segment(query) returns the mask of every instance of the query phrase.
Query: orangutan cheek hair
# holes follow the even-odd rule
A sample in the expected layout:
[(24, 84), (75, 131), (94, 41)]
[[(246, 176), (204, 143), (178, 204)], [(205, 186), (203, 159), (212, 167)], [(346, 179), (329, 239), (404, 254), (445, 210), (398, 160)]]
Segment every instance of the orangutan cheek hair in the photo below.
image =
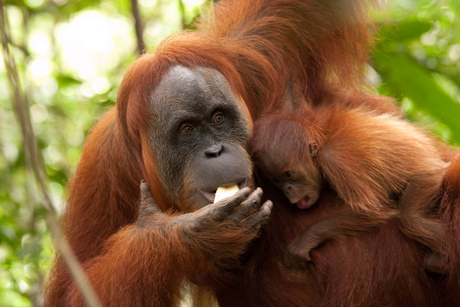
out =
[[(341, 197), (324, 185), (317, 203), (308, 210), (296, 210), (275, 186), (254, 168), (247, 146), (255, 122), (263, 115), (279, 109), (293, 116), (308, 107), (356, 109), (363, 108), (389, 120), (400, 113), (392, 99), (376, 95), (363, 83), (372, 37), (372, 24), (367, 13), (371, 0), (219, 0), (208, 15), (201, 18), (195, 31), (185, 31), (169, 36), (151, 53), (143, 55), (129, 67), (120, 85), (116, 105), (90, 130), (76, 172), (69, 185), (65, 211), (62, 217), (63, 231), (103, 306), (179, 306), (185, 283), (193, 295), (195, 306), (275, 306), (450, 306), (460, 301), (460, 247), (459, 160), (447, 149), (441, 149), (445, 161), (451, 161), (441, 191), (442, 222), (446, 229), (448, 265), (443, 279), (430, 278), (421, 265), (426, 253), (418, 242), (435, 251), (443, 252), (442, 239), (436, 242), (436, 223), (420, 210), (432, 207), (439, 184), (439, 160), (429, 153), (431, 146), (395, 148), (412, 142), (414, 128), (394, 123), (385, 142), (372, 138), (372, 131), (389, 132), (376, 121), (366, 130), (350, 123), (353, 112), (336, 111), (318, 115), (318, 125), (323, 126), (321, 118), (344, 131), (327, 131), (327, 140), (333, 147), (322, 146), (315, 160)], [(341, 240), (328, 240), (312, 251), (306, 270), (295, 273), (284, 265), (285, 249), (295, 238), (344, 207), (344, 200), (365, 225), (377, 226), (356, 236), (341, 236)], [(83, 298), (69, 274), (62, 257), (57, 254), (45, 291), (45, 306), (84, 306)], [(214, 203), (216, 189), (235, 185), (240, 190), (234, 195)], [(299, 161), (288, 150), (280, 149), (288, 161)], [(401, 206), (385, 202), (393, 191)], [(377, 159), (389, 161), (386, 166), (375, 165)], [(364, 172), (367, 166), (381, 170)], [(422, 165), (422, 161), (433, 158), (434, 162)], [(428, 228), (416, 227), (415, 219)], [(406, 151), (406, 159), (395, 154)], [(286, 134), (291, 143), (297, 137)], [(419, 207), (422, 198), (427, 201), (424, 207)], [(376, 147), (381, 153), (370, 153)], [(430, 179), (435, 182), (425, 189)]]
[[(415, 240), (430, 250), (424, 261), (427, 270), (444, 273), (446, 245), (440, 217), (435, 215), (439, 199), (442, 182), (447, 164), (442, 159), (434, 139), (428, 137), (427, 133), (406, 121), (394, 116), (377, 114), (361, 107), (351, 109), (336, 107), (317, 107), (299, 115), (276, 113), (264, 116), (255, 123), (254, 135), (250, 146), (258, 164), (281, 188), (289, 200), (303, 210), (314, 204), (318, 198), (322, 182), (320, 174), (344, 202), (345, 206), (333, 215), (315, 224), (295, 239), (288, 247), (285, 259), (287, 267), (305, 268), (305, 261), (311, 261), (310, 251), (325, 241), (365, 231), (386, 222), (391, 218), (397, 218), (400, 230), (408, 237)], [(293, 194), (293, 190), (297, 185), (297, 191)]]

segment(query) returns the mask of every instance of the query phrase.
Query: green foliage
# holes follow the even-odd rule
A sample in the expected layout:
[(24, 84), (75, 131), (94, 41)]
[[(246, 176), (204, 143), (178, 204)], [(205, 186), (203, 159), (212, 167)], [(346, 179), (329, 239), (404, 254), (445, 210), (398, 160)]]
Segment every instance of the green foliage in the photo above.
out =
[(401, 14), (401, 7), (396, 6), (392, 9), (396, 11), (387, 13), (396, 17), (390, 22), (385, 20), (381, 25), (381, 29), (373, 59), (376, 70), (381, 80), (379, 87), (381, 93), (397, 98), (401, 103), (402, 108), (412, 120), (420, 122), (449, 142), (456, 145), (460, 145), (460, 61), (460, 24), (458, 17), (460, 13), (460, 6), (456, 0), (442, 1), (445, 6), (440, 6), (441, 1), (419, 1), (403, 1), (399, 4), (410, 8), (412, 14)]
[[(126, 68), (137, 56), (135, 36), (130, 1), (90, 0), (71, 1), (65, 0), (5, 0), (12, 49), (29, 103), (36, 135), (48, 178), (48, 187), (60, 211), (65, 198), (65, 187), (76, 166), (86, 134), (95, 121), (115, 103), (119, 83)], [(401, 102), (401, 106), (411, 119), (427, 125), (436, 133), (453, 144), (460, 145), (460, 59), (459, 22), (460, 6), (457, 0), (433, 1), (406, 1), (388, 8), (384, 16), (376, 16), (381, 29), (373, 59), (376, 84), (380, 93), (395, 97)], [(23, 141), (12, 110), (4, 65), (2, 60), (0, 66), (0, 306), (40, 306), (42, 301), (43, 283), (52, 261), (53, 248), (44, 218), (44, 210), (41, 204), (42, 197), (37, 190), (24, 151)], [(139, 8), (144, 24), (144, 40), (151, 49), (171, 33), (178, 31), (184, 24), (193, 29), (193, 22), (206, 7), (183, 0), (183, 9), (179, 4), (179, 0), (139, 1)]]
[[(76, 166), (86, 134), (99, 117), (115, 104), (118, 86), (125, 70), (137, 56), (135, 36), (130, 1), (123, 1), (9, 0), (5, 4), (12, 51), (18, 67), (24, 91), (28, 99), (35, 131), (48, 179), (48, 187), (59, 210), (63, 207), (65, 187)], [(30, 167), (25, 156), (22, 136), (12, 110), (3, 57), (0, 63), (0, 306), (38, 306), (42, 304), (43, 284), (53, 258), (53, 245), (44, 220), (45, 212), (41, 204), (42, 197), (36, 188)], [(170, 34), (181, 29), (182, 22), (177, 1), (158, 0), (140, 2), (140, 9), (145, 25), (144, 39), (149, 46), (153, 46)], [(198, 11), (195, 5), (184, 3), (185, 22), (190, 22)]]

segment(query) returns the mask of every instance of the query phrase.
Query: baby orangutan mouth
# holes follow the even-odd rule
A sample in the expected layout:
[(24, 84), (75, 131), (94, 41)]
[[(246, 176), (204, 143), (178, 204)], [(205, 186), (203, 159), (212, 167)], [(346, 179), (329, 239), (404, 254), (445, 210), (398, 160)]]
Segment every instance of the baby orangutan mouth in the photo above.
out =
[(314, 203), (313, 199), (309, 196), (307, 195), (299, 201), (294, 204), (300, 209), (306, 209), (312, 206)]

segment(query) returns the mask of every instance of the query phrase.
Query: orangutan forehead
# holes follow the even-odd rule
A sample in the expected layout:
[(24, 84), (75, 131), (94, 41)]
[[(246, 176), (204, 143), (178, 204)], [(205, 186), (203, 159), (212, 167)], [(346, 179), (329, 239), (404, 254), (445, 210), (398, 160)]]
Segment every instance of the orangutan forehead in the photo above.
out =
[(235, 104), (236, 98), (231, 90), (227, 81), (221, 73), (214, 69), (202, 67), (190, 68), (179, 66), (173, 66), (154, 90), (151, 96), (153, 110), (159, 110), (166, 109), (171, 112), (190, 109), (188, 111), (205, 111), (215, 103), (224, 104)]

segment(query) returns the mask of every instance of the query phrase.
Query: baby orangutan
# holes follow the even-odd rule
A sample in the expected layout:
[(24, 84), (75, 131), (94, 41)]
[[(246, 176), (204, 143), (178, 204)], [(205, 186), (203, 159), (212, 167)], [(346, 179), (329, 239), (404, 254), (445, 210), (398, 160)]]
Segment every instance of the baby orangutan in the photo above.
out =
[(299, 236), (288, 246), (285, 259), (287, 267), (303, 268), (310, 259), (310, 251), (325, 241), (347, 235), (352, 235), (380, 225), (392, 217), (397, 219), (399, 228), (406, 236), (415, 240), (428, 249), (424, 261), (425, 268), (430, 271), (441, 273), (444, 260), (445, 246), (442, 226), (436, 215), (436, 204), (446, 165), (439, 155), (435, 141), (419, 128), (400, 118), (391, 115), (374, 113), (363, 108), (318, 107), (301, 115), (277, 113), (265, 116), (256, 121), (250, 147), (257, 164), (265, 175), (278, 187), (282, 190), (291, 203), (302, 209), (310, 208), (318, 200), (323, 183), (327, 182), (344, 202), (343, 208), (319, 223), (315, 224)]

